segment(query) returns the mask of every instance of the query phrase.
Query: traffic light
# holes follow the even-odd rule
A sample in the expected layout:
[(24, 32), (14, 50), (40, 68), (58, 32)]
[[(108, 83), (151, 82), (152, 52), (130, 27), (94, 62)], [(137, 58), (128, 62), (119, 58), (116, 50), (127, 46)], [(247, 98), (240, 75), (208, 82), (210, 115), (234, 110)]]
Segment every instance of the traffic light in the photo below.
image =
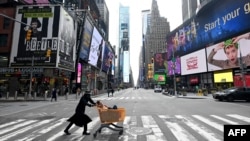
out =
[(26, 37), (26, 41), (30, 41), (31, 39), (32, 34), (32, 30), (30, 28), (28, 31), (27, 29)]
[(46, 57), (50, 57), (51, 55), (51, 49), (47, 49), (46, 53)]

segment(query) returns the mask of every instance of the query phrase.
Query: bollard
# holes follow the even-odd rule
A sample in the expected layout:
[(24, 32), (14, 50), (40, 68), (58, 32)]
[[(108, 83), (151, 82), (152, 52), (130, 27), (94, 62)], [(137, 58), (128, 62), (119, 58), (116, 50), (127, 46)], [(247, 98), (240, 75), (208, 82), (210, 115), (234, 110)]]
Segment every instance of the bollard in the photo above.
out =
[(65, 95), (65, 98), (67, 101), (69, 93), (68, 91)]
[(6, 94), (6, 98), (8, 101), (9, 97), (9, 92), (7, 92)]
[(24, 99), (25, 100), (27, 100), (27, 96), (28, 96), (27, 92), (25, 92)]
[(37, 92), (34, 92), (34, 100), (36, 100), (37, 94)]
[(47, 97), (48, 91), (45, 91), (44, 98), (44, 100), (47, 100)]
[(17, 100), (17, 97), (18, 91), (15, 91), (14, 100)]

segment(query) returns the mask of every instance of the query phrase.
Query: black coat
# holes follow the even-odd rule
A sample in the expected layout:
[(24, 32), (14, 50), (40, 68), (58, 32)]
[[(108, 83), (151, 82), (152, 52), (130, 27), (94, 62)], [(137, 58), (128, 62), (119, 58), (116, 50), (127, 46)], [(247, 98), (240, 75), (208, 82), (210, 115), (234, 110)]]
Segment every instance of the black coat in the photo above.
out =
[(87, 124), (92, 121), (90, 117), (89, 116), (85, 114), (85, 107), (87, 106), (91, 107), (93, 103), (94, 104), (96, 103), (91, 99), (90, 94), (84, 94), (81, 98), (76, 108), (75, 113), (73, 116), (68, 119), (68, 121), (73, 123), (78, 126), (82, 127), (85, 124)]

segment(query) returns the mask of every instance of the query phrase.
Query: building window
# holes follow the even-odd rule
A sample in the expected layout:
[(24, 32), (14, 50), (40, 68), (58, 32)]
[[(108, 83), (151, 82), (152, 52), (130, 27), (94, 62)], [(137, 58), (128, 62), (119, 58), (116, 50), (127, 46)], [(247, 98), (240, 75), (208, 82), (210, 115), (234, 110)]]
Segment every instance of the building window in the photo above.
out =
[(7, 18), (4, 18), (3, 29), (9, 29), (10, 27), (11, 20)]
[(7, 45), (8, 34), (0, 34), (0, 47), (6, 47)]

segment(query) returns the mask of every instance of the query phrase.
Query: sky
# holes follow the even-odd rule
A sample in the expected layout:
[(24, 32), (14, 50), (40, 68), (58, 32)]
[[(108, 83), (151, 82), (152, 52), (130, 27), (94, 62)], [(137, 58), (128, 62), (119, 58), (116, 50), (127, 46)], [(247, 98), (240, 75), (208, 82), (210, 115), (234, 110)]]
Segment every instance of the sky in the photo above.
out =
[[(114, 46), (114, 44), (117, 48), (119, 44), (118, 27), (119, 29), (119, 5), (120, 3), (125, 6), (129, 6), (130, 8), (130, 62), (132, 70), (135, 83), (135, 85), (138, 78), (139, 72), (139, 53), (142, 46), (142, 22), (141, 11), (151, 9), (152, 1), (153, 0), (105, 0), (108, 8), (109, 10), (109, 20), (110, 18), (109, 25), (109, 40), (112, 46)], [(178, 27), (178, 26), (182, 24), (182, 17), (181, 0), (156, 0), (157, 2), (160, 14), (161, 17), (165, 17), (170, 24), (170, 29), (171, 31)]]

